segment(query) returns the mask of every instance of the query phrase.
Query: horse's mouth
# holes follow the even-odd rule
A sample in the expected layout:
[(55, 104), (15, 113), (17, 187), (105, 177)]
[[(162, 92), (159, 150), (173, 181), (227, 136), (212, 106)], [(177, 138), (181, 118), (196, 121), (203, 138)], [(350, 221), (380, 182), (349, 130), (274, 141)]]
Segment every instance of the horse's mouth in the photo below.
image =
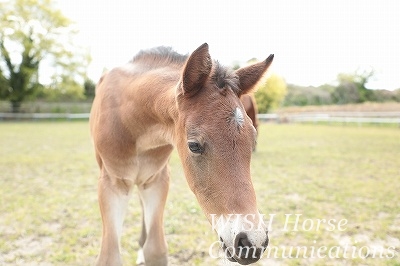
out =
[(237, 262), (236, 258), (235, 260), (234, 258), (234, 254), (231, 254), (231, 251), (229, 249), (228, 250), (226, 245), (224, 242), (222, 246), (224, 252), (226, 256), (225, 256), (229, 261), (233, 262)]
[(238, 257), (236, 254), (237, 252), (233, 248), (235, 255), (234, 253), (233, 255), (230, 248), (229, 250), (224, 242), (222, 246), (226, 259), (227, 259), (232, 262), (236, 262), (242, 265), (246, 265), (251, 264), (256, 262), (260, 259), (263, 252), (264, 251), (256, 249), (256, 256), (251, 256), (250, 254), (246, 254), (249, 256), (245, 257)]

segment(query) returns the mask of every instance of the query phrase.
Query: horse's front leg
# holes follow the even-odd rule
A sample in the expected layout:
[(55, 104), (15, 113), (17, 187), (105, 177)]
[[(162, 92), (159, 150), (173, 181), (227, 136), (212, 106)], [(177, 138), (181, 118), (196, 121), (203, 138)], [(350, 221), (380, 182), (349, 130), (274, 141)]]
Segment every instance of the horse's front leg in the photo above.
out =
[(142, 212), (142, 223), (141, 234), (139, 240), (139, 244), (140, 248), (138, 252), (137, 257), (136, 264), (139, 265), (145, 265), (145, 263), (143, 251), (143, 247), (146, 240), (147, 235), (146, 232), (145, 220), (144, 213), (144, 209), (143, 204), (141, 198), (140, 200)]
[[(163, 214), (169, 186), (169, 176), (167, 166), (165, 166), (161, 171), (157, 173), (153, 180), (149, 183), (139, 187), (139, 191), (144, 214), (144, 221), (142, 230), (146, 230), (142, 234), (141, 241), (140, 241), (141, 248), (140, 252), (143, 252), (144, 261), (146, 266), (151, 266), (155, 265), (159, 266), (168, 264), (167, 251), (167, 244), (165, 239), (163, 223)], [(143, 263), (143, 261), (138, 260), (137, 262)]]
[(102, 234), (102, 239), (101, 250), (96, 265), (122, 265), (120, 254), (120, 241), (124, 218), (130, 196), (130, 192), (131, 188), (127, 186), (126, 182), (118, 178), (112, 178), (103, 170), (98, 182), (98, 196), (103, 225)]

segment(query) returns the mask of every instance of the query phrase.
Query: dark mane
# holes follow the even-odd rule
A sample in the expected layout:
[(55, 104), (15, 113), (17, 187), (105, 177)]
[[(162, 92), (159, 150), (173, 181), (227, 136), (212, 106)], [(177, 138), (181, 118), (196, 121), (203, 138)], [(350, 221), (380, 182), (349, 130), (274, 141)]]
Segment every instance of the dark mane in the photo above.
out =
[[(170, 47), (161, 46), (146, 50), (142, 50), (136, 55), (133, 58), (130, 62), (133, 63), (142, 63), (148, 66), (155, 67), (161, 67), (173, 64), (181, 66), (187, 61), (188, 55), (184, 55), (180, 54), (175, 51)], [(222, 65), (217, 61), (213, 61), (214, 69), (211, 78), (212, 80), (217, 86), (222, 91), (228, 88), (232, 89), (235, 93), (239, 93), (239, 81), (237, 76), (233, 70), (227, 67)]]
[(183, 55), (176, 52), (170, 47), (159, 46), (161, 47), (157, 47), (147, 50), (142, 50), (131, 60), (131, 64), (132, 63), (142, 62), (148, 65), (157, 66), (163, 66), (171, 64), (183, 65), (189, 55)]
[(218, 61), (214, 61), (214, 70), (212, 76), (211, 76), (213, 81), (217, 86), (219, 88), (223, 91), (229, 88), (229, 89), (233, 90), (237, 95), (240, 91), (239, 86), (239, 81), (238, 77), (233, 70), (225, 66), (221, 65)]

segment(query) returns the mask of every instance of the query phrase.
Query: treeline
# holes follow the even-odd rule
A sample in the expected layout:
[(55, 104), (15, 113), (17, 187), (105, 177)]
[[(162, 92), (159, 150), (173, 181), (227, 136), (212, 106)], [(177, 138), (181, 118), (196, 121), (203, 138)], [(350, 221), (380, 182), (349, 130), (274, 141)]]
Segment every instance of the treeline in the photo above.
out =
[(94, 81), (88, 78), (86, 78), (83, 85), (79, 84), (75, 86), (71, 86), (49, 85), (41, 85), (37, 90), (35, 94), (33, 99), (35, 100), (51, 102), (69, 102), (90, 101), (94, 99), (95, 93), (95, 89), (96, 85)]
[(347, 84), (335, 87), (331, 85), (324, 85), (317, 87), (310, 86), (306, 87), (292, 84), (287, 84), (287, 94), (283, 102), (282, 106), (295, 106), (318, 105), (344, 104), (355, 103), (360, 103), (368, 101), (375, 102), (400, 102), (400, 89), (392, 91), (386, 90), (368, 90), (368, 97), (363, 98), (362, 96), (355, 86), (351, 84)]
[(292, 84), (287, 84), (287, 93), (282, 104), (284, 106), (295, 106), (318, 105), (344, 104), (370, 102), (400, 102), (400, 88), (393, 91), (382, 89), (375, 90), (369, 89), (366, 86), (368, 82), (374, 75), (373, 71), (365, 71), (361, 73), (359, 72), (352, 74), (339, 74), (337, 80), (337, 85), (331, 85), (327, 84), (317, 87), (310, 86), (306, 87)]

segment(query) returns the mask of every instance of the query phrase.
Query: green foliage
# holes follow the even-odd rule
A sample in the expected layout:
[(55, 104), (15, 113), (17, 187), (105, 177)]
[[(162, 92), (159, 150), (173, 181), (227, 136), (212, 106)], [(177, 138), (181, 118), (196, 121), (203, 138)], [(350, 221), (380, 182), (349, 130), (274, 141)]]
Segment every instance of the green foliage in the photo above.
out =
[(273, 74), (256, 90), (255, 95), (259, 113), (266, 113), (272, 109), (276, 108), (280, 106), (287, 92), (287, 86), (285, 80), (281, 77), (275, 74)]
[(353, 82), (346, 81), (342, 81), (336, 88), (332, 94), (333, 102), (337, 104), (358, 103), (362, 102), (360, 92), (357, 85)]
[(288, 92), (284, 100), (283, 106), (295, 106), (318, 105), (327, 105), (332, 103), (331, 92), (335, 89), (333, 86), (326, 84), (319, 87), (312, 87), (314, 86), (305, 87), (289, 84), (288, 87)]
[(284, 100), (284, 106), (298, 106), (317, 105), (344, 104), (370, 102), (386, 102), (390, 101), (395, 102), (400, 102), (400, 89), (394, 91), (382, 90), (371, 90), (366, 87), (367, 83), (374, 77), (374, 70), (368, 71), (358, 71), (348, 74), (339, 74), (337, 78), (337, 86), (327, 84), (317, 87), (309, 86), (307, 87), (290, 84), (288, 86), (288, 92)]
[(67, 83), (54, 84), (45, 88), (41, 91), (41, 98), (47, 101), (71, 101), (84, 100), (85, 98), (84, 92), (82, 86), (75, 81), (72, 80)]
[(373, 93), (373, 97), (374, 101), (379, 102), (400, 102), (400, 89), (398, 89), (393, 91), (383, 90), (374, 90)]
[(94, 98), (95, 94), (95, 92), (96, 84), (90, 79), (86, 79), (84, 83), (84, 93), (87, 99), (88, 98)]
[(373, 78), (374, 74), (373, 69), (368, 71), (362, 71), (364, 72), (357, 71), (353, 74), (343, 73), (339, 74), (337, 79), (339, 83), (339, 85), (336, 90), (333, 94), (334, 101), (339, 104), (348, 103), (359, 103), (367, 101), (374, 101), (373, 95), (373, 91), (366, 88), (366, 84)]
[(21, 103), (25, 100), (36, 96), (42, 87), (39, 81), (39, 67), (43, 61), (53, 65), (52, 88), (60, 88), (70, 91), (84, 90), (79, 83), (83, 83), (87, 66), (91, 59), (85, 51), (80, 51), (72, 42), (72, 38), (75, 32), (71, 26), (71, 21), (55, 8), (52, 0), (13, 0), (5, 2), (0, 2), (0, 92), (1, 99), (10, 101), (14, 112), (18, 111)]

